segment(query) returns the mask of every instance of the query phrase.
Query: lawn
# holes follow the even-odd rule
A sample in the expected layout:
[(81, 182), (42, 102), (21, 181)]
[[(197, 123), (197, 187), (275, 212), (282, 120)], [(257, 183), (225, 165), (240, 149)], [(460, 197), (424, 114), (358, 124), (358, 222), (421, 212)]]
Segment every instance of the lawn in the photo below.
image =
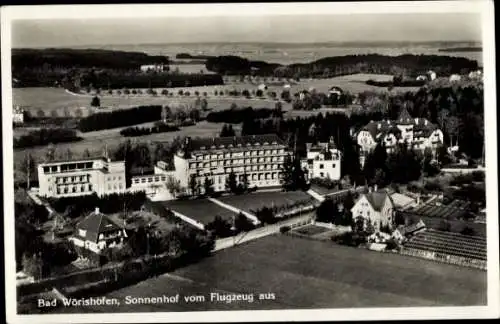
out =
[[(359, 307), (395, 307), (486, 305), (487, 272), (395, 254), (386, 254), (336, 245), (329, 242), (314, 241), (286, 235), (275, 235), (222, 251), (198, 263), (111, 293), (107, 296), (122, 299), (122, 304), (117, 308), (94, 307), (85, 309), (90, 312), (144, 312), (271, 309), (350, 308)], [(208, 297), (210, 292), (233, 293), (273, 293), (277, 299), (250, 303), (246, 302), (222, 303), (189, 303), (146, 305), (124, 305), (124, 296), (155, 296), (180, 294), (185, 295), (200, 294)], [(55, 312), (82, 312), (76, 308), (58, 308)]]
[(226, 196), (217, 199), (223, 202), (242, 210), (251, 213), (263, 207), (278, 207), (292, 204), (299, 201), (310, 200), (314, 199), (306, 193), (301, 191), (296, 191), (294, 192), (260, 192), (243, 195)]
[(187, 200), (169, 201), (163, 202), (164, 206), (182, 214), (199, 222), (205, 225), (214, 220), (215, 216), (219, 216), (226, 220), (231, 221), (233, 216), (236, 216), (236, 214), (212, 202), (207, 199), (198, 199), (194, 200)]
[(324, 227), (312, 225), (308, 225), (292, 230), (300, 234), (308, 236), (315, 236), (315, 235), (329, 231), (331, 230), (329, 229)]

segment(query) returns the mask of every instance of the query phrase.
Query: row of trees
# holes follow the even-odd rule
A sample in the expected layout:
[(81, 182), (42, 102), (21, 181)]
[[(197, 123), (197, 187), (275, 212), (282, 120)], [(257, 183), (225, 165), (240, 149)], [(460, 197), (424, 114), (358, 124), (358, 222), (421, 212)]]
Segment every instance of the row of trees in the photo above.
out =
[(277, 109), (262, 108), (260, 109), (254, 109), (250, 107), (239, 109), (235, 104), (229, 109), (223, 110), (210, 112), (207, 116), (207, 121), (217, 123), (223, 123), (236, 124), (244, 122), (246, 120), (251, 120), (271, 117), (282, 118), (282, 111)]
[(342, 200), (342, 202), (337, 202), (331, 199), (324, 200), (316, 210), (316, 221), (321, 222), (328, 223), (332, 223), (336, 225), (351, 226), (353, 223), (353, 219), (351, 209), (354, 205), (354, 198), (353, 194), (349, 191), (346, 196)]
[(63, 143), (80, 141), (82, 138), (76, 135), (76, 131), (72, 129), (58, 128), (44, 128), (32, 131), (27, 134), (14, 139), (14, 143), (13, 144), (14, 148), (24, 148), (36, 146), (46, 145), (50, 143)]
[(215, 238), (223, 238), (233, 236), (239, 233), (243, 232), (247, 232), (254, 229), (255, 225), (245, 216), (241, 212), (230, 220), (225, 219), (218, 215), (216, 215), (214, 219), (205, 226), (205, 230), (206, 230), (213, 234)]
[(80, 119), (78, 126), (80, 131), (84, 132), (128, 126), (132, 125), (160, 120), (163, 108), (159, 105), (151, 105), (149, 106), (141, 106), (134, 108), (113, 111), (111, 112), (97, 113)]
[(123, 129), (120, 131), (120, 135), (127, 137), (132, 137), (148, 135), (155, 133), (172, 132), (177, 131), (180, 129), (176, 126), (168, 125), (164, 123), (160, 122), (158, 122), (152, 127), (131, 127)]
[(319, 78), (329, 78), (342, 75), (360, 73), (417, 75), (425, 73), (429, 70), (433, 70), (439, 75), (450, 75), (454, 73), (467, 73), (478, 68), (478, 62), (459, 57), (431, 55), (415, 55), (409, 54), (394, 56), (372, 54), (364, 55), (349, 55), (323, 58), (310, 63), (286, 65), (272, 64), (265, 62), (250, 61), (244, 58), (233, 56), (222, 56), (208, 58), (205, 65), (207, 69), (223, 75), (252, 75), (282, 77), (298, 79), (306, 77)]

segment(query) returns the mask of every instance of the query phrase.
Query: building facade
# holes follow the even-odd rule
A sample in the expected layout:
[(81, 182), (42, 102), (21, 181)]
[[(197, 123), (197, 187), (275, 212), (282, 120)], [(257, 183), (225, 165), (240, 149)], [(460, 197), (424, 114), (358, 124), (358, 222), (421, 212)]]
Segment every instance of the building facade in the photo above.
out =
[(381, 190), (367, 193), (362, 195), (351, 209), (353, 219), (356, 224), (361, 223), (365, 230), (370, 222), (376, 232), (380, 231), (380, 228), (384, 226), (392, 227), (394, 216), (394, 204), (389, 194), (385, 191)]
[(101, 213), (97, 207), (94, 212), (91, 213), (79, 223), (76, 226), (75, 233), (68, 239), (71, 241), (78, 247), (88, 250), (97, 254), (101, 253), (106, 248), (119, 247), (127, 237), (126, 230), (114, 222), (107, 216)]
[(443, 138), (443, 133), (435, 124), (431, 123), (425, 118), (412, 118), (405, 109), (404, 109), (397, 120), (372, 121), (362, 128), (356, 135), (356, 140), (360, 148), (360, 161), (363, 166), (366, 156), (378, 145), (383, 143), (388, 153), (394, 152), (398, 145), (406, 142), (410, 148), (423, 152), (427, 148), (431, 149), (431, 152), (435, 153), (437, 148), (444, 143)]
[(70, 161), (66, 160), (62, 161), (55, 161), (38, 164), (39, 195), (43, 197), (53, 197), (57, 198), (64, 197), (71, 197), (94, 194), (95, 193), (99, 196), (108, 194), (121, 193), (126, 192), (125, 165), (125, 161), (118, 161), (112, 162), (108, 159), (104, 158), (85, 159)]
[(226, 181), (231, 172), (235, 173), (237, 183), (245, 183), (245, 178), (249, 187), (264, 187), (279, 186), (285, 157), (289, 154), (283, 141), (275, 134), (268, 135), (258, 135), (234, 137), (186, 139), (185, 146), (174, 155), (175, 178), (179, 180), (181, 187), (188, 188), (193, 176), (203, 194), (203, 184), (206, 178), (212, 180), (214, 192), (226, 191)]
[(23, 108), (19, 106), (15, 106), (13, 110), (13, 116), (12, 116), (14, 125), (15, 124), (23, 124), (24, 122), (24, 110)]
[(330, 179), (336, 181), (340, 180), (341, 176), (341, 152), (336, 147), (332, 138), (328, 143), (319, 143), (315, 146), (310, 143), (306, 143), (307, 149), (307, 157), (301, 160), (301, 166), (305, 171), (308, 180), (316, 178)]

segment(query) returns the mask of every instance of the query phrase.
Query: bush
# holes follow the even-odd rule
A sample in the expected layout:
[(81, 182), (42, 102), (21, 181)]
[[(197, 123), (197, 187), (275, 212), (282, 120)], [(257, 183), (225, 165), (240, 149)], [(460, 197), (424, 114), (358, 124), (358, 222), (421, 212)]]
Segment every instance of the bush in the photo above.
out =
[(175, 126), (171, 126), (166, 124), (161, 124), (151, 127), (131, 127), (123, 129), (120, 131), (120, 135), (127, 137), (143, 136), (155, 133), (171, 132), (180, 130), (179, 129), (179, 128)]
[(289, 232), (291, 228), (289, 227), (291, 226), (281, 226), (279, 230), (280, 230), (280, 233), (285, 233)]

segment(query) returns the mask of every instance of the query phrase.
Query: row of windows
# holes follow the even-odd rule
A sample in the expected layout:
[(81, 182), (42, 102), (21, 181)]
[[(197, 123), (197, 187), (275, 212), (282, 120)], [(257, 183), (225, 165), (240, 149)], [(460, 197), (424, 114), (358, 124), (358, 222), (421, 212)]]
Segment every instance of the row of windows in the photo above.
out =
[(75, 176), (57, 177), (56, 176), (55, 181), (57, 184), (68, 183), (76, 183), (89, 182), (90, 180), (90, 175), (88, 174), (84, 174), (86, 175)]
[(44, 173), (66, 172), (71, 171), (77, 170), (92, 169), (93, 167), (93, 162), (80, 162), (78, 163), (74, 163), (64, 164), (52, 166), (44, 166), (43, 169)]
[(107, 179), (107, 181), (114, 181), (119, 180), (119, 182), (122, 178), (122, 176), (108, 176)]
[[(324, 164), (319, 164), (319, 169), (324, 169)], [(333, 162), (331, 168), (335, 168), (336, 166), (335, 162), (334, 164)]]
[(131, 181), (134, 183), (147, 183), (158, 182), (162, 181), (162, 182), (166, 181), (166, 176), (151, 176), (153, 177), (143, 178), (135, 178)]
[(196, 158), (198, 160), (203, 160), (218, 159), (220, 160), (235, 157), (247, 156), (246, 157), (252, 156), (275, 155), (279, 154), (283, 154), (285, 153), (284, 149), (275, 149), (273, 150), (255, 150), (235, 153), (215, 154), (198, 155)]
[(116, 183), (114, 184), (108, 184), (107, 187), (108, 191), (114, 190), (123, 189), (123, 184), (121, 183), (116, 184)]
[[(267, 172), (269, 173), (256, 173), (248, 174), (247, 176), (249, 181), (255, 181), (266, 180), (277, 179), (281, 176), (281, 172), (271, 172), (273, 173)], [(225, 176), (221, 176), (217, 177), (216, 175), (216, 183), (219, 184), (225, 183)], [(244, 177), (245, 176), (241, 175), (237, 178), (240, 182), (244, 181)], [(199, 177), (198, 180), (200, 183), (204, 181), (204, 177)]]
[[(57, 186), (56, 191), (57, 194), (79, 193), (82, 192), (91, 192), (93, 188), (94, 187), (90, 184), (84, 184), (80, 185), (73, 185), (61, 186)], [(52, 192), (52, 188), (50, 185), (48, 189), (50, 193), (51, 190)]]
[(194, 163), (190, 163), (190, 169), (198, 168), (202, 168), (222, 166), (236, 165), (249, 164), (262, 163), (279, 162), (283, 162), (285, 157), (267, 157), (265, 158), (242, 159), (234, 160), (225, 160), (208, 162), (202, 163), (203, 162)]

